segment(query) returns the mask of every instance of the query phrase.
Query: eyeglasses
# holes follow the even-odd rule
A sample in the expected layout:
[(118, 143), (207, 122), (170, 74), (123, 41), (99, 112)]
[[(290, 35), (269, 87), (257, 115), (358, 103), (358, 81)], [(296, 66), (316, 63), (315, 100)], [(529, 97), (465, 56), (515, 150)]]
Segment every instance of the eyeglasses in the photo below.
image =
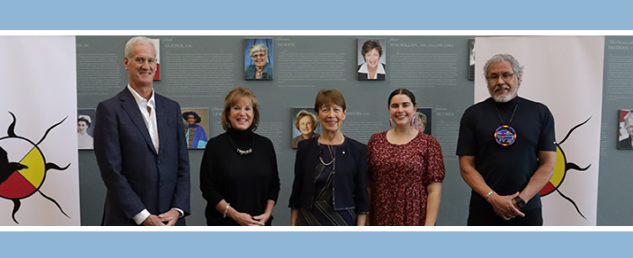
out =
[(267, 56), (266, 54), (262, 53), (258, 54), (254, 54), (250, 57), (255, 58), (263, 58)]
[(496, 81), (500, 78), (501, 78), (505, 81), (507, 81), (513, 78), (514, 74), (515, 73), (505, 72), (501, 74), (498, 74), (494, 73), (487, 76), (486, 79), (489, 81)]

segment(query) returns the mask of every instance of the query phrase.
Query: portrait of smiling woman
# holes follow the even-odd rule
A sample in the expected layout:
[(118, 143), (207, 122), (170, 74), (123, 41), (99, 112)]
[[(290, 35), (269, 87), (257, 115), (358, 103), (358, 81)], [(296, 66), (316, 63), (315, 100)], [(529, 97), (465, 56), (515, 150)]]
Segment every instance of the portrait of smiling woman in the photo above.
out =
[(315, 138), (320, 136), (320, 134), (317, 130), (318, 125), (318, 121), (316, 117), (313, 113), (306, 110), (311, 108), (292, 108), (292, 113), (297, 115), (292, 117), (294, 118), (291, 146), (295, 150), (298, 146), (298, 142), (311, 138)]
[(272, 39), (245, 39), (245, 80), (273, 80), (272, 49)]
[(79, 149), (93, 149), (93, 137), (87, 132), (91, 124), (92, 119), (89, 116), (85, 115), (79, 115), (78, 118), (78, 127), (77, 131), (78, 139), (78, 145)]
[(183, 117), (184, 130), (187, 147), (189, 149), (204, 149), (206, 146), (208, 140), (206, 132), (208, 131), (207, 120), (208, 122), (208, 109), (200, 108), (183, 108), (182, 119)]
[(96, 113), (96, 109), (78, 109), (77, 111), (78, 115), (77, 124), (78, 149), (83, 150), (92, 150), (94, 147), (93, 141), (94, 129), (95, 124), (94, 123), (94, 118)]
[(358, 80), (385, 80), (386, 74), (386, 50), (381, 46), (385, 44), (385, 39), (358, 39), (359, 56), (358, 57), (358, 67), (357, 74)]

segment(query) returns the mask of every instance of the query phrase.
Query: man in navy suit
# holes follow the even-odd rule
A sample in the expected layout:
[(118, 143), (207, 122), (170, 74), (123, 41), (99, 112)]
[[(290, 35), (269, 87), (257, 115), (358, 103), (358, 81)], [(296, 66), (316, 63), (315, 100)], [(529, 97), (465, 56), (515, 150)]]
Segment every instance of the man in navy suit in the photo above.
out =
[(135, 225), (158, 226), (185, 225), (184, 217), (190, 213), (190, 180), (188, 156), (184, 135), (179, 103), (155, 93), (153, 89), (153, 78), (157, 68), (156, 51), (150, 39), (143, 37), (129, 39), (125, 47), (124, 65), (128, 73), (128, 84), (125, 89), (112, 98), (99, 103), (96, 114), (96, 127), (94, 133), (94, 150), (103, 180), (107, 188), (107, 192), (102, 225)]

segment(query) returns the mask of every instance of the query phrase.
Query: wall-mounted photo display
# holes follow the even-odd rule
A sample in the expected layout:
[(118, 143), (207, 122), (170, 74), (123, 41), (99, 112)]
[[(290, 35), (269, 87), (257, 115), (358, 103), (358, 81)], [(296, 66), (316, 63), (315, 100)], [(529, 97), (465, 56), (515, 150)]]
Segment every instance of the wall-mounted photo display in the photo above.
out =
[(624, 150), (629, 150), (633, 149), (633, 110), (619, 110), (619, 125), (618, 140), (617, 149)]
[(184, 129), (185, 136), (188, 149), (205, 149), (208, 140), (206, 131), (207, 133), (209, 130), (209, 112), (208, 108), (182, 108), (181, 110), (182, 114)]
[(96, 109), (77, 109), (77, 129), (78, 145), (78, 149), (83, 150), (92, 150), (94, 147), (93, 138), (94, 134)]
[(258, 39), (244, 39), (245, 44), (245, 55), (244, 59), (245, 75), (246, 80), (273, 80), (273, 40), (270, 38), (260, 38)]
[(160, 67), (161, 62), (160, 55), (160, 39), (151, 39), (152, 42), (155, 49), (156, 59), (156, 69), (154, 77), (154, 81), (162, 79), (161, 78)]
[(291, 139), (292, 137), (291, 146), (294, 150), (297, 148), (299, 142), (306, 139), (319, 137), (322, 129), (321, 128), (316, 117), (316, 114), (313, 110), (313, 108), (303, 107), (297, 107), (291, 108), (292, 134)]
[(358, 80), (385, 80), (386, 74), (386, 39), (357, 39), (358, 54), (357, 57), (357, 76)]
[(468, 80), (474, 81), (475, 73), (475, 40), (473, 39), (469, 39), (468, 42), (468, 57), (469, 55), (468, 61), (469, 59), (468, 68)]
[(417, 108), (417, 111), (415, 115), (414, 126), (418, 131), (421, 131), (426, 134), (431, 135), (432, 123), (432, 108)]

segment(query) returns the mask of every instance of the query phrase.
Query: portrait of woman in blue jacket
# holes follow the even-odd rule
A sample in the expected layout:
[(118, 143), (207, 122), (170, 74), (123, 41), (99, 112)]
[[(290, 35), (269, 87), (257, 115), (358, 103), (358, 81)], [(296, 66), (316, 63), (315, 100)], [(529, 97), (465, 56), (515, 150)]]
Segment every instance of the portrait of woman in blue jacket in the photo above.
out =
[(182, 117), (189, 124), (185, 128), (185, 132), (187, 147), (189, 149), (205, 149), (208, 139), (205, 131), (203, 127), (197, 124), (201, 122), (201, 117), (194, 111), (183, 112)]
[(342, 226), (365, 225), (369, 205), (367, 187), (367, 149), (366, 145), (343, 135), (340, 129), (342, 124), (346, 117), (346, 106), (344, 96), (337, 90), (323, 90), (318, 93), (315, 103), (315, 110), (322, 127), (322, 134), (317, 138), (311, 138), (299, 142), (295, 162), (295, 175), (289, 205), (291, 209), (291, 225), (296, 226)]
[(248, 53), (252, 60), (252, 64), (248, 65), (245, 70), (245, 79), (249, 80), (258, 79), (262, 79), (269, 80), (273, 79), (273, 67), (271, 63), (269, 63), (269, 48), (263, 44), (259, 43), (253, 45), (250, 49)]

